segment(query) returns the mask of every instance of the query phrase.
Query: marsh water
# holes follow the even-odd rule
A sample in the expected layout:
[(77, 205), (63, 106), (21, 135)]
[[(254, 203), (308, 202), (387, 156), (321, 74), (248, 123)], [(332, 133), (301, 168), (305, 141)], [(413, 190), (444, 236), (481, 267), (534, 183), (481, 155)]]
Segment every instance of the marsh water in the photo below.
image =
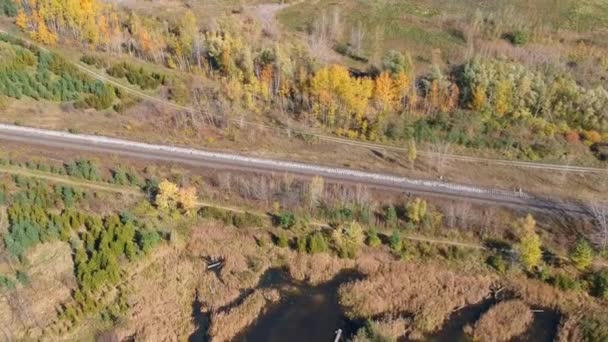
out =
[[(246, 342), (264, 342), (287, 341), (291, 342), (334, 341), (336, 329), (341, 329), (343, 332), (341, 341), (348, 341), (365, 322), (349, 320), (340, 307), (338, 297), (338, 290), (341, 284), (360, 278), (356, 272), (348, 271), (341, 273), (329, 282), (314, 286), (292, 279), (283, 269), (269, 269), (258, 283), (258, 288), (275, 288), (281, 292), (281, 301), (270, 306), (258, 320), (236, 337), (233, 341)], [(427, 341), (440, 342), (448, 342), (471, 341), (464, 333), (463, 328), (469, 324), (473, 324), (498, 301), (494, 299), (488, 299), (479, 303), (467, 306), (451, 314), (441, 329), (427, 337)], [(533, 341), (537, 342), (554, 341), (560, 319), (559, 313), (548, 309), (534, 308), (540, 311), (534, 313), (534, 321), (525, 334), (513, 340), (513, 342)], [(208, 324), (208, 316), (194, 317), (200, 328), (191, 336), (190, 341), (206, 341), (205, 329)], [(192, 308), (198, 303), (198, 298)]]
[(311, 286), (301, 282), (294, 281), (283, 270), (273, 269), (267, 272), (260, 283), (261, 288), (278, 288), (282, 295), (281, 302), (271, 307), (255, 324), (244, 331), (235, 341), (248, 342), (263, 341), (267, 342), (280, 341), (300, 342), (319, 341), (333, 341), (336, 329), (342, 329), (344, 337), (351, 336), (361, 324), (349, 320), (342, 311), (338, 301), (338, 288), (343, 283), (356, 279), (359, 275), (353, 272), (343, 272), (329, 282), (316, 286)]
[[(479, 303), (467, 306), (451, 314), (444, 324), (441, 329), (429, 336), (427, 340), (430, 342), (468, 342), (473, 340), (464, 333), (465, 326), (474, 324), (478, 319), (498, 301), (493, 298), (489, 298)], [(539, 308), (535, 307), (534, 318), (533, 322), (526, 332), (522, 335), (513, 339), (512, 342), (553, 342), (556, 336), (557, 331), (561, 316), (557, 311), (545, 308)]]

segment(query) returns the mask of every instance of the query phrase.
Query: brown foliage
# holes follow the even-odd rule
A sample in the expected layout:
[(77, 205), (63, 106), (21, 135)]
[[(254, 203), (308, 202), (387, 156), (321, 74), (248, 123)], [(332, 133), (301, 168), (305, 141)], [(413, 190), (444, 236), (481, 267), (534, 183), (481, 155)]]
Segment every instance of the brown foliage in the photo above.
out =
[(312, 284), (319, 284), (328, 281), (337, 275), (341, 270), (354, 267), (354, 261), (346, 259), (340, 259), (326, 253), (308, 254), (296, 254), (292, 254), (288, 265), (289, 273), (293, 278), (301, 281), (305, 280)]
[(533, 315), (527, 304), (521, 300), (510, 300), (498, 304), (492, 307), (489, 311), (485, 313), (475, 325), (473, 329), (473, 336), (476, 341), (498, 342), (505, 341), (524, 333), (533, 320)]
[(448, 270), (444, 267), (436, 264), (428, 264), (422, 265), (415, 263), (391, 262), (378, 268), (376, 272), (369, 275), (366, 279), (352, 282), (342, 286), (339, 291), (341, 304), (345, 307), (348, 315), (354, 318), (367, 318), (383, 314), (397, 315), (406, 312), (415, 315), (415, 326), (422, 331), (432, 331), (439, 327), (450, 313), (458, 307), (479, 302), (490, 293), (490, 287), (495, 280), (489, 276), (459, 274)]
[(251, 324), (261, 314), (268, 303), (278, 301), (280, 298), (278, 291), (274, 290), (256, 290), (244, 300), (242, 304), (227, 311), (213, 314), (211, 320), (211, 324), (209, 330), (209, 335), (213, 341), (230, 341), (244, 328)]

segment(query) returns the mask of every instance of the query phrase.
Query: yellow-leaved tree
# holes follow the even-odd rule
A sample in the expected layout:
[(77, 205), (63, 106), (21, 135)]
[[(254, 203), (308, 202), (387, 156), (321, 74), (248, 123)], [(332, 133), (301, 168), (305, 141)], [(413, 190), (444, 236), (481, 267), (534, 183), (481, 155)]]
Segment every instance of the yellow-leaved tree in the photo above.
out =
[(158, 192), (155, 199), (155, 203), (157, 207), (164, 210), (174, 208), (177, 206), (178, 198), (178, 189), (177, 185), (167, 180), (164, 180), (158, 184)]
[(519, 253), (520, 261), (525, 268), (529, 270), (539, 265), (542, 258), (541, 241), (539, 235), (535, 232), (536, 222), (532, 216), (529, 213), (525, 218), (517, 221), (515, 227), (519, 231), (520, 241), (516, 248)]
[(383, 72), (375, 79), (374, 97), (383, 110), (387, 111), (392, 109), (396, 101), (395, 92), (393, 84), (393, 80), (388, 72)]

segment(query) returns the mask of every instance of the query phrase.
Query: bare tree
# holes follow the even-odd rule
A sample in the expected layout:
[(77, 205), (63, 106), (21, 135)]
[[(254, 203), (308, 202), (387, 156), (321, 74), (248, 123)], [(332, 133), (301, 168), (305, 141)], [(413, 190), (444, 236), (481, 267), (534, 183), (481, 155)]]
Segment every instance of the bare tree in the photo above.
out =
[(450, 143), (436, 143), (431, 146), (432, 154), (432, 159), (433, 165), (436, 171), (442, 176), (445, 168), (447, 164), (448, 155), (450, 151)]
[(594, 203), (589, 206), (589, 210), (594, 220), (594, 229), (592, 234), (590, 238), (595, 246), (605, 251), (608, 247), (608, 206), (604, 203), (605, 204), (598, 203)]
[(314, 176), (308, 186), (308, 201), (310, 207), (315, 207), (319, 202), (322, 198), (324, 193), (325, 183), (323, 178), (319, 176)]
[(365, 30), (363, 30), (361, 22), (358, 22), (356, 26), (356, 27), (351, 28), (350, 43), (354, 51), (357, 55), (361, 55), (362, 53), (364, 37), (365, 37)]

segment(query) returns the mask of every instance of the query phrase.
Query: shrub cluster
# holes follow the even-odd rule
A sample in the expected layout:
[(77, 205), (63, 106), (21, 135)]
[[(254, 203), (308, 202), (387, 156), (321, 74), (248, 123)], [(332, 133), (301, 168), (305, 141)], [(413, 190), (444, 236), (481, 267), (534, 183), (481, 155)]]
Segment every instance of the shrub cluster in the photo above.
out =
[(143, 89), (155, 89), (166, 81), (166, 77), (164, 75), (154, 72), (149, 72), (140, 67), (138, 68), (123, 61), (122, 63), (116, 64), (107, 69), (108, 74), (114, 77), (121, 78), (126, 77), (129, 83), (140, 86)]

